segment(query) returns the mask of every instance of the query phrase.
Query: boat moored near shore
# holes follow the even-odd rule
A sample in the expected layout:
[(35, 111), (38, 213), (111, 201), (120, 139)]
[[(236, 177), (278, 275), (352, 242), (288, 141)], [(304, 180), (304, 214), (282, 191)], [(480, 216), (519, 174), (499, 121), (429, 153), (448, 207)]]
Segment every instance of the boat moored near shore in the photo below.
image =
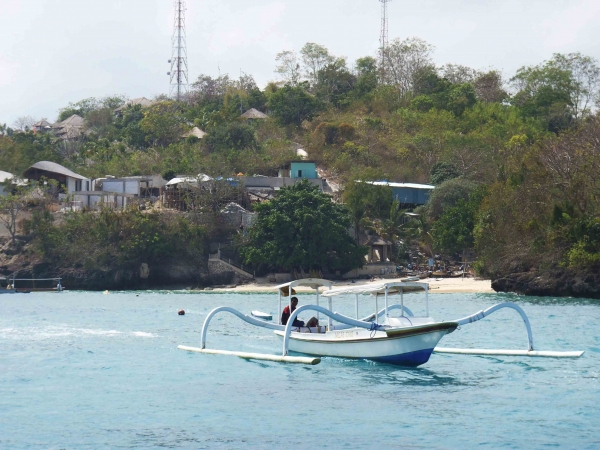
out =
[[(297, 280), (277, 286), (278, 292), (278, 322), (274, 323), (270, 314), (253, 310), (250, 316), (228, 306), (216, 307), (206, 317), (201, 330), (201, 347), (178, 346), (181, 349), (201, 353), (234, 355), (244, 358), (317, 365), (321, 361), (320, 357), (330, 357), (371, 360), (390, 364), (414, 367), (424, 364), (429, 360), (433, 352), (467, 354), (554, 357), (580, 357), (584, 352), (534, 351), (532, 331), (528, 318), (521, 307), (511, 302), (504, 302), (460, 319), (449, 321), (437, 321), (429, 315), (429, 287), (427, 283), (414, 281), (391, 281), (333, 288), (333, 283), (327, 280), (310, 278)], [(458, 327), (478, 321), (501, 309), (513, 309), (521, 316), (526, 328), (528, 341), (526, 350), (444, 349), (436, 346), (444, 336), (455, 331)], [(224, 312), (232, 314), (249, 324), (273, 330), (282, 340), (282, 356), (206, 349), (206, 341), (209, 326), (213, 317)], [(334, 312), (332, 302), (335, 297), (354, 297), (355, 318)], [(404, 295), (416, 291), (423, 292), (424, 314), (416, 315), (405, 304)], [(296, 308), (297, 302), (293, 296), (297, 287), (307, 287), (314, 290), (317, 302)], [(359, 319), (359, 304), (363, 296), (369, 296), (374, 304), (374, 313)], [(299, 314), (305, 311), (316, 312), (317, 316), (306, 325), (297, 319)], [(290, 356), (290, 352), (318, 357), (310, 358)], [(327, 308), (319, 304), (322, 296), (327, 300)], [(389, 303), (394, 296), (399, 299), (399, 303)], [(326, 323), (321, 323), (321, 316), (326, 317)], [(284, 299), (288, 306), (282, 310)]]

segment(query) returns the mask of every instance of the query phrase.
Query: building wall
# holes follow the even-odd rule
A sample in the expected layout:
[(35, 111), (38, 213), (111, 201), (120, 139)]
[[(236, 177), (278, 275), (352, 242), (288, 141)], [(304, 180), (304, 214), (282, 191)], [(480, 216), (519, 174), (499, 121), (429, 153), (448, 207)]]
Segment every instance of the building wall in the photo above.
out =
[[(78, 180), (70, 177), (66, 177), (67, 194), (71, 194), (75, 192), (85, 191), (89, 191), (91, 186), (91, 181), (88, 179)], [(77, 185), (79, 181), (81, 183), (81, 187), (79, 189)]]
[(305, 178), (314, 179), (318, 178), (316, 170), (316, 164), (313, 162), (292, 162), (291, 165), (291, 175), (290, 173), (291, 178)]
[(392, 187), (394, 199), (399, 201), (402, 203), (421, 205), (426, 204), (429, 198), (430, 190), (426, 189), (420, 189), (405, 187)]
[(140, 191), (140, 184), (139, 180), (116, 179), (112, 180), (107, 180), (103, 181), (102, 189), (104, 192), (108, 192), (125, 193), (130, 194), (139, 195)]
[[(242, 182), (244, 186), (248, 188), (252, 187), (259, 188), (279, 188), (293, 185), (297, 182), (302, 180), (298, 178), (274, 177), (240, 177), (240, 182)], [(323, 184), (322, 180), (315, 177), (315, 178), (308, 180), (313, 184), (317, 186), (323, 191)]]

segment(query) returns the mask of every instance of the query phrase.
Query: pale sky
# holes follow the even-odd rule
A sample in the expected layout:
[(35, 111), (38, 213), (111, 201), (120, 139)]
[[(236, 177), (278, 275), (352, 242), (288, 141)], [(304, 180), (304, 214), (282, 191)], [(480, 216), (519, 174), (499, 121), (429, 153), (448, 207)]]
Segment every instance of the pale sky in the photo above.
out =
[[(172, 0), (0, 0), (0, 123), (12, 124), (17, 117), (28, 115), (55, 121), (59, 108), (84, 98), (126, 93), (131, 98), (169, 93), (168, 75), (174, 9)], [(448, 63), (462, 64), (478, 69), (497, 68), (508, 78), (521, 66), (537, 64), (551, 57), (553, 53), (579, 52), (600, 59), (600, 0), (392, 0), (389, 4), (389, 39), (419, 36), (435, 46), (434, 60), (439, 66)], [(347, 57), (350, 64), (358, 57), (377, 54), (380, 22), (380, 4), (378, 0), (187, 0), (187, 39), (190, 82), (202, 74), (217, 76), (219, 71), (237, 77), (241, 70), (254, 76), (260, 87), (277, 78), (274, 70), (276, 54), (283, 50), (299, 50), (307, 41), (325, 45), (334, 55)]]

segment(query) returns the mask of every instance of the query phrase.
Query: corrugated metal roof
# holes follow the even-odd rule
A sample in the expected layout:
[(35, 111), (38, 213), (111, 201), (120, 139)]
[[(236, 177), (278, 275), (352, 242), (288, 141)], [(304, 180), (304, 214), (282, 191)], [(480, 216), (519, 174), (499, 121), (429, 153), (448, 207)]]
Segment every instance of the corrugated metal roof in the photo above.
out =
[(38, 170), (55, 173), (77, 179), (84, 180), (89, 179), (72, 171), (59, 164), (53, 162), (47, 161), (41, 161), (36, 163), (26, 170), (23, 177), (28, 177), (27, 173), (32, 170)]
[(14, 177), (14, 175), (8, 172), (2, 171), (0, 171), (0, 182), (3, 182)]
[(430, 190), (435, 189), (435, 186), (431, 185), (420, 184), (410, 183), (399, 183), (383, 181), (379, 181), (375, 182), (367, 182), (370, 184), (383, 186), (387, 186), (400, 188), (404, 188), (423, 189)]

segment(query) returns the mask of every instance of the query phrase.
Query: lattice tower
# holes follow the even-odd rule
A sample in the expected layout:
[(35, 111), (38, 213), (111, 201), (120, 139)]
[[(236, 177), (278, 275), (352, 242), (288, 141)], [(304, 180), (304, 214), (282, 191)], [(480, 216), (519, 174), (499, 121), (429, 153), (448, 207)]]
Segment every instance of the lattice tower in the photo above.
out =
[(187, 92), (188, 86), (188, 75), (187, 52), (185, 24), (185, 16), (186, 6), (185, 1), (174, 1), (175, 8), (174, 29), (172, 39), (172, 56), (169, 61), (171, 65), (171, 69), (169, 73), (170, 77), (170, 96), (180, 101)]
[(378, 0), (381, 2), (382, 12), (381, 19), (380, 42), (380, 66), (382, 81), (386, 82), (386, 61), (385, 54), (388, 44), (388, 23), (387, 4), (392, 0)]

